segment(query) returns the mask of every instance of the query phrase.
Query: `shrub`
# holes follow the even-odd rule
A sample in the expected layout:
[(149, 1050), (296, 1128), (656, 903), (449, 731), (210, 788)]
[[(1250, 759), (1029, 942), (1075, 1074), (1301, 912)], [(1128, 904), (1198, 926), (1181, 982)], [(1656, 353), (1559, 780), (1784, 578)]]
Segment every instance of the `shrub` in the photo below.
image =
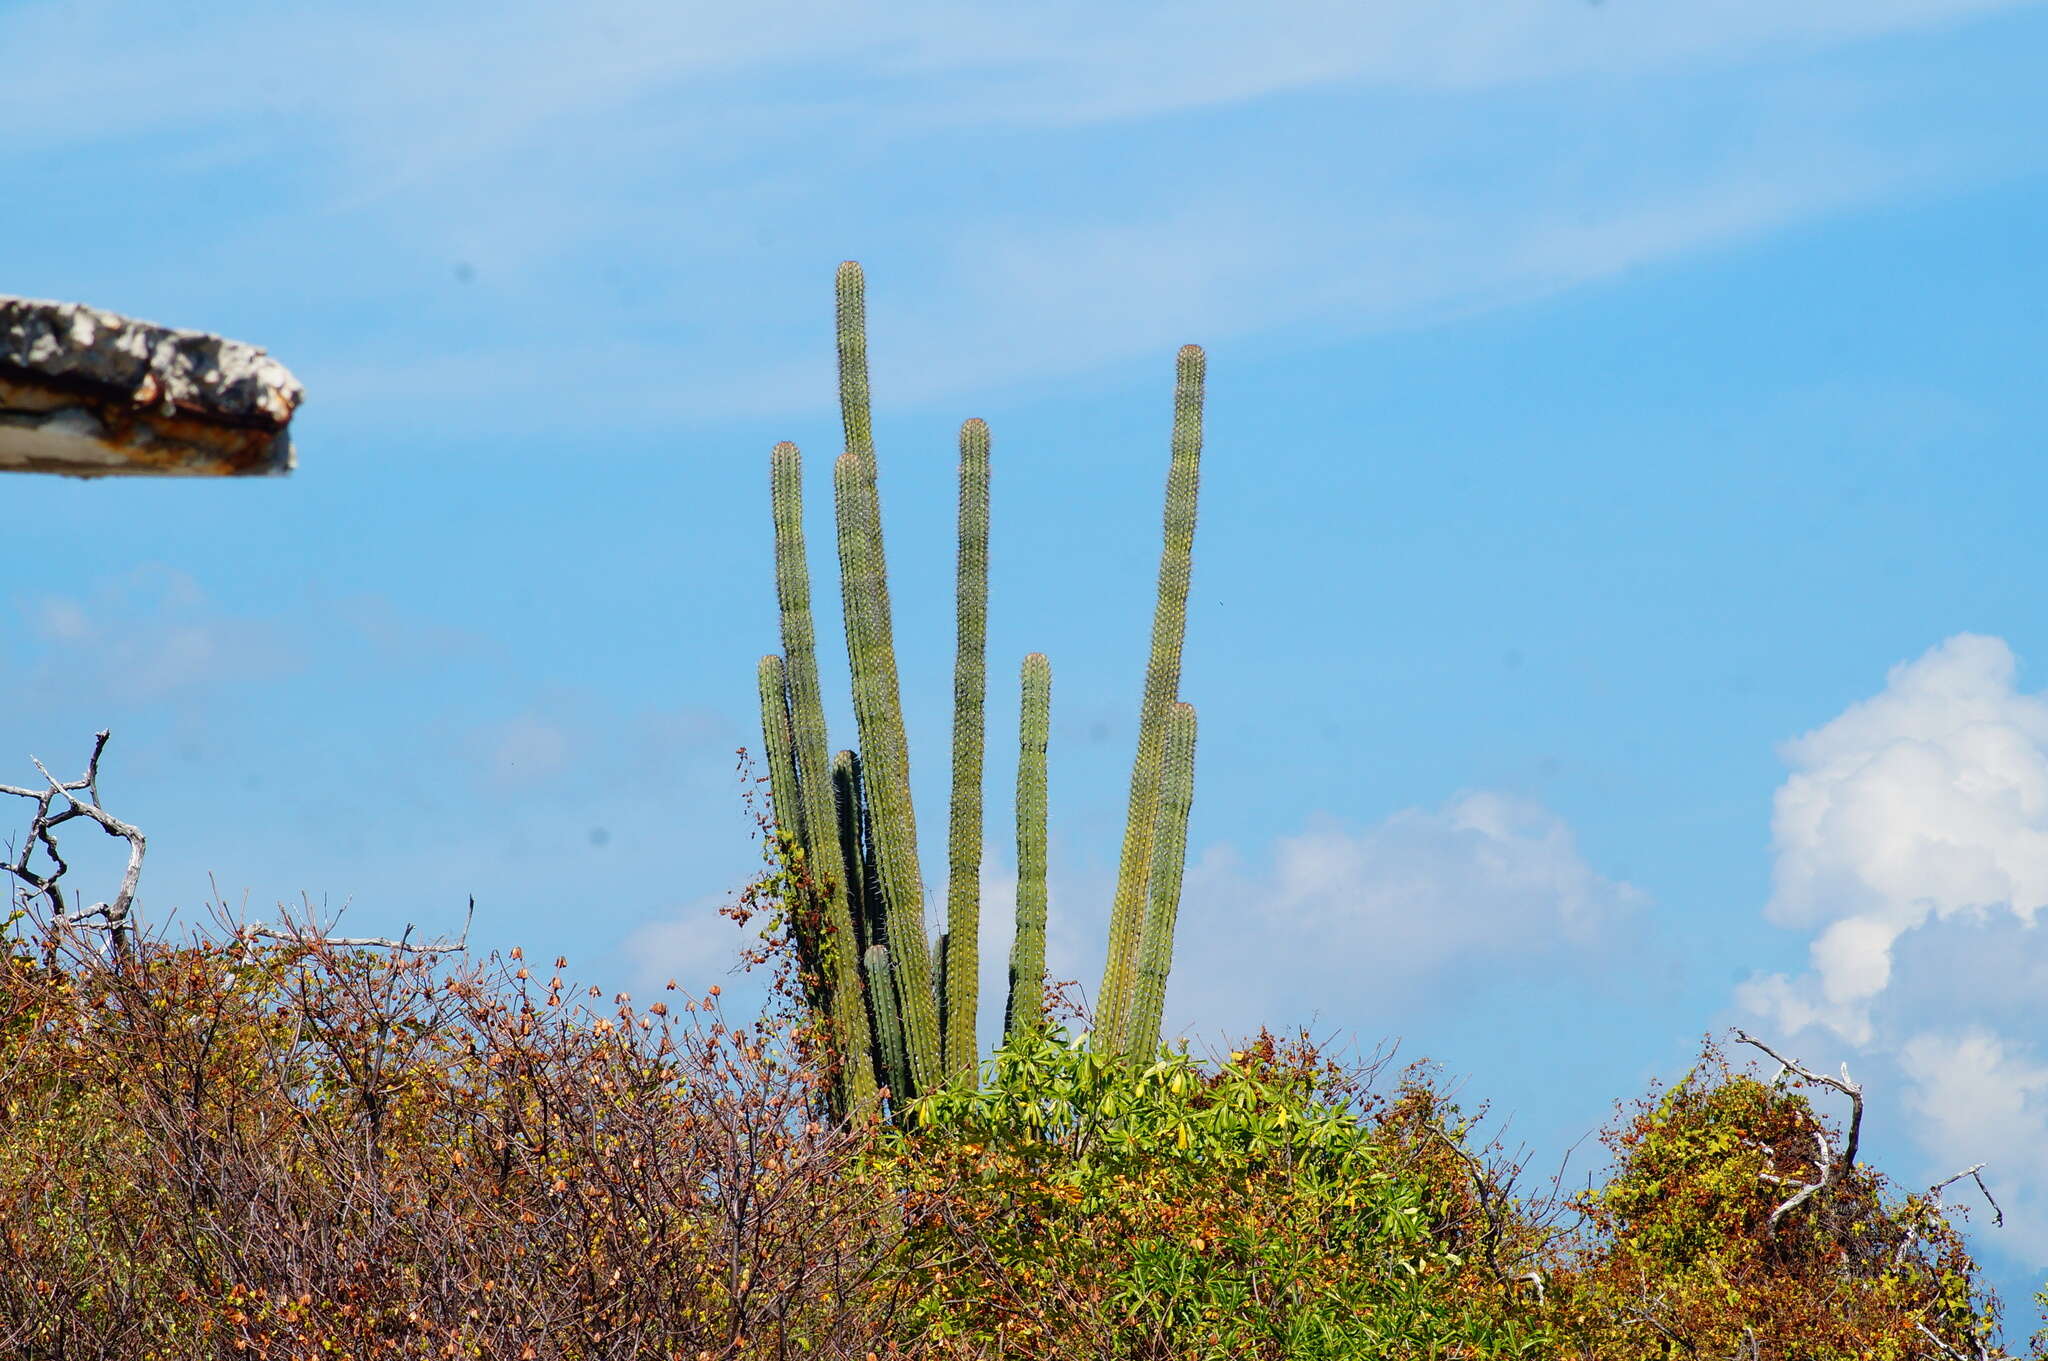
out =
[(141, 942), (121, 967), (77, 955), (54, 966), (16, 948), (0, 964), (0, 1036), (0, 1354), (47, 1358), (270, 1356), (611, 1358), (862, 1355), (886, 1321), (887, 1299), (869, 1287), (895, 1245), (855, 1158), (861, 1136), (813, 1120), (818, 1088), (773, 1021), (729, 1027), (711, 1000), (595, 1007), (557, 975), (543, 985), (519, 957), (446, 967), (437, 957), (333, 947)]
[(1693, 1355), (1852, 1361), (1937, 1355), (1986, 1357), (1996, 1306), (1974, 1286), (1976, 1267), (1937, 1205), (1927, 1195), (1892, 1197), (1883, 1174), (1850, 1156), (1854, 1150), (1798, 1089), (1809, 1084), (1789, 1074), (1790, 1087), (1733, 1072), (1710, 1041), (1697, 1067), (1605, 1136), (1618, 1168), (1606, 1186), (1580, 1199), (1589, 1221), (1574, 1267), (1561, 1273), (1561, 1307), (1594, 1358)]
[(955, 1086), (914, 1103), (908, 1129), (886, 1135), (878, 1165), (903, 1188), (910, 1329), (906, 1336), (935, 1355), (1139, 1358), (1322, 1358), (1392, 1356), (1517, 1356), (1538, 1354), (1546, 1336), (1485, 1266), (1481, 1245), (1488, 1228), (1458, 1166), (1450, 1166), (1417, 1131), (1440, 1127), (1437, 1099), (1414, 1082), (1374, 1120), (1359, 1076), (1325, 1063), (1305, 1041), (1282, 1046), (1266, 1035), (1213, 1070), (1171, 1051), (1142, 1067), (1096, 1053), (1087, 1036), (1017, 1035), (986, 1064), (979, 1088)]
[(778, 1010), (731, 1025), (713, 996), (640, 1005), (536, 977), (517, 950), (479, 962), (321, 941), (139, 941), (112, 962), (59, 936), (0, 944), (0, 1354), (39, 1358), (498, 1357), (577, 1361), (778, 1357), (1242, 1358), (1764, 1358), (2004, 1357), (1989, 1341), (1996, 1312), (1935, 1195), (1895, 1197), (1794, 1087), (1731, 1072), (1710, 1044), (1697, 1069), (1608, 1133), (1617, 1172), (1575, 1203), (1584, 1223), (1567, 1235), (1511, 1192), (1516, 1169), (1468, 1151), (1469, 1122), (1418, 1065), (1385, 1097), (1372, 1090), (1381, 1065), (1337, 1065), (1306, 1040), (1263, 1036), (1213, 1065), (1170, 1050), (1133, 1064), (1061, 1029), (1020, 1031), (980, 1071), (904, 1106), (891, 1126), (832, 1122), (830, 1035), (806, 1026), (785, 923), (758, 955), (781, 966)]

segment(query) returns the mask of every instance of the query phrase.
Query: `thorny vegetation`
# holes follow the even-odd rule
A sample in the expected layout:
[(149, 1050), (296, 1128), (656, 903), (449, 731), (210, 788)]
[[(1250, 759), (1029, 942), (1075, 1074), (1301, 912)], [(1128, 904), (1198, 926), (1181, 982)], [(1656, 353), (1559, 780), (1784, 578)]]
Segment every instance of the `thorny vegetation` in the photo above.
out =
[[(23, 888), (0, 950), (0, 1354), (40, 1358), (465, 1357), (573, 1359), (818, 1357), (1203, 1358), (1995, 1358), (1994, 1312), (1937, 1191), (1900, 1197), (1858, 1153), (1861, 1091), (1783, 1060), (1775, 1079), (1734, 1071), (1711, 1043), (1683, 1081), (1640, 1102), (1606, 1134), (1617, 1171), (1602, 1187), (1534, 1197), (1422, 1064), (1385, 1083), (1387, 1057), (1342, 1064), (1307, 1039), (1262, 1036), (1211, 1062), (1168, 1050), (1139, 1063), (1095, 1051), (1072, 1009), (1006, 1043), (979, 1075), (905, 1104), (893, 1125), (828, 1119), (833, 1060), (785, 932), (810, 890), (776, 861), (729, 914), (769, 929), (754, 960), (780, 975), (769, 1014), (742, 1019), (672, 986), (651, 1004), (572, 985), (565, 966), (400, 940), (343, 940), (304, 913), (258, 928), (222, 915), (211, 930), (175, 942), (122, 911), (79, 910), (25, 849), (9, 867)], [(86, 779), (16, 792), (33, 804), (37, 846), (97, 793), (97, 752)], [(1816, 1111), (1808, 1091), (1852, 1101), (1847, 1132)]]

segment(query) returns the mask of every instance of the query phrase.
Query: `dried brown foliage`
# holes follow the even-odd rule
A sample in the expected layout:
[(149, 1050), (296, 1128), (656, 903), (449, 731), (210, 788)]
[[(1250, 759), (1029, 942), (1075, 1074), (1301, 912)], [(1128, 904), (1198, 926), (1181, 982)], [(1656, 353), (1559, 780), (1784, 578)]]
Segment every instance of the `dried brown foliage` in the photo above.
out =
[(140, 940), (119, 960), (61, 934), (0, 959), (0, 1354), (48, 1358), (272, 1356), (583, 1358), (865, 1356), (889, 1325), (890, 1297), (877, 1276), (895, 1241), (880, 1191), (856, 1164), (864, 1135), (819, 1123), (817, 1085), (776, 1021), (729, 1025), (712, 998), (605, 1004), (511, 955), (481, 963), (323, 943)]

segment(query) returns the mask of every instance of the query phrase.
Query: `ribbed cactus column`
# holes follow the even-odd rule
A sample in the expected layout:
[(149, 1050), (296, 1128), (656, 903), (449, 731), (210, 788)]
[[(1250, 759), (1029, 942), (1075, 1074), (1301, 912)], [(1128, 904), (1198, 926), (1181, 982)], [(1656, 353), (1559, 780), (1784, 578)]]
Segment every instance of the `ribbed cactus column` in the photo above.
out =
[(913, 1089), (929, 1091), (941, 1071), (942, 1055), (930, 947), (923, 916), (923, 896), (893, 637), (869, 407), (862, 277), (857, 263), (841, 265), (837, 282), (837, 334), (842, 411), (848, 449), (835, 464), (835, 496), (855, 710), (868, 799), (872, 811), (881, 894), (885, 904), (888, 959), (903, 1018)]
[(832, 772), (834, 802), (845, 875), (859, 955), (864, 957), (867, 947), (880, 942), (883, 934), (876, 911), (869, 852), (867, 812), (861, 787), (857, 754), (850, 750), (840, 750), (834, 757)]
[(865, 969), (873, 999), (877, 1055), (885, 1083), (889, 1088), (893, 1104), (898, 1106), (915, 1094), (906, 1049), (905, 1037), (901, 1024), (897, 981), (886, 946), (878, 944), (869, 947), (864, 957)]
[(1198, 492), (1205, 360), (1200, 348), (1189, 344), (1178, 352), (1171, 459), (1167, 483), (1158, 592), (1118, 881), (1112, 902), (1107, 961), (1097, 1004), (1096, 1036), (1110, 1052), (1128, 1052), (1131, 1012), (1149, 893), (1162, 764), (1170, 706), (1177, 700)]
[(944, 1024), (944, 1068), (949, 1076), (974, 1071), (978, 1057), (976, 1030), (979, 989), (979, 925), (986, 683), (986, 620), (989, 560), (990, 440), (987, 424), (972, 418), (961, 426), (956, 584), (956, 652), (952, 757), (952, 792), (949, 823), (949, 879), (941, 1007)]
[(1011, 951), (1005, 1033), (1012, 1036), (1043, 1021), (1047, 900), (1046, 866), (1047, 766), (1051, 672), (1046, 655), (1034, 652), (1025, 658), (1021, 670), (1022, 695), (1016, 801), (1017, 847), (1016, 932)]
[(1194, 706), (1180, 701), (1173, 706), (1168, 720), (1147, 915), (1140, 957), (1127, 1053), (1141, 1062), (1149, 1061), (1158, 1049), (1166, 986), (1172, 963), (1173, 941), (1185, 865), (1187, 827), (1192, 802), (1197, 724)]
[(805, 834), (804, 816), (793, 752), (793, 736), (783, 656), (771, 654), (761, 657), (757, 670), (764, 748), (770, 779), (771, 807), (776, 828), (801, 845)]
[[(771, 653), (761, 658), (757, 671), (765, 758), (768, 766), (772, 816), (784, 853), (801, 855), (806, 835), (799, 778), (793, 758), (793, 735), (783, 657)], [(820, 936), (799, 903), (792, 901), (788, 927), (797, 955), (807, 1003), (814, 1008), (825, 1007), (830, 994), (824, 977)]]
[(817, 664), (806, 546), (803, 527), (801, 455), (796, 445), (783, 441), (771, 453), (771, 494), (776, 560), (776, 580), (785, 655), (783, 666), (799, 817), (785, 820), (778, 804), (778, 821), (801, 837), (810, 873), (824, 894), (821, 939), (815, 943), (815, 964), (831, 997), (830, 1018), (843, 1065), (842, 1093), (848, 1110), (863, 1111), (873, 1104), (875, 1086), (870, 1059), (871, 1036), (860, 971), (852, 879), (845, 877)]

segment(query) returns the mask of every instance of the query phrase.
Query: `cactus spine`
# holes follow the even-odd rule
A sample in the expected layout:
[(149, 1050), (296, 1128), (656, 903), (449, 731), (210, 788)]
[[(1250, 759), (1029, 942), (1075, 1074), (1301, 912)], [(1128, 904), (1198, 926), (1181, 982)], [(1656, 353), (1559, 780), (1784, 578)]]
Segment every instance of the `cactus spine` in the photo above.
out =
[(990, 437), (986, 423), (972, 418), (961, 426), (956, 584), (957, 651), (955, 668), (947, 912), (947, 931), (942, 940), (941, 1009), (944, 1020), (944, 1068), (949, 1075), (972, 1071), (978, 1059), (976, 1032), (979, 991), (979, 927), (986, 681), (986, 618), (989, 560)]
[(1046, 655), (1034, 652), (1025, 658), (1021, 670), (1021, 718), (1016, 800), (1017, 846), (1016, 932), (1011, 951), (1005, 1033), (1010, 1036), (1042, 1023), (1047, 912), (1046, 855), (1047, 784), (1046, 757), (1048, 744), (1051, 671)]
[(917, 839), (895, 656), (869, 407), (862, 275), (856, 262), (841, 264), (837, 280), (837, 336), (842, 414), (848, 448), (835, 465), (835, 499), (840, 509), (839, 543), (856, 721), (875, 836), (876, 861), (886, 913), (885, 932), (910, 1063), (911, 1091), (927, 1091), (942, 1069), (941, 1038), (917, 854)]
[(1118, 881), (1112, 903), (1108, 955), (1098, 1000), (1097, 1035), (1110, 1052), (1128, 1052), (1137, 968), (1147, 912), (1164, 751), (1170, 707), (1177, 699), (1196, 512), (1202, 433), (1204, 357), (1199, 347), (1188, 345), (1178, 352), (1170, 470), (1168, 475), (1158, 591)]
[(1134, 998), (1128, 1054), (1142, 1062), (1151, 1059), (1159, 1045), (1165, 991), (1172, 960), (1173, 937), (1185, 864), (1187, 826), (1192, 802), (1197, 723), (1193, 705), (1178, 701), (1169, 713), (1147, 911)]

